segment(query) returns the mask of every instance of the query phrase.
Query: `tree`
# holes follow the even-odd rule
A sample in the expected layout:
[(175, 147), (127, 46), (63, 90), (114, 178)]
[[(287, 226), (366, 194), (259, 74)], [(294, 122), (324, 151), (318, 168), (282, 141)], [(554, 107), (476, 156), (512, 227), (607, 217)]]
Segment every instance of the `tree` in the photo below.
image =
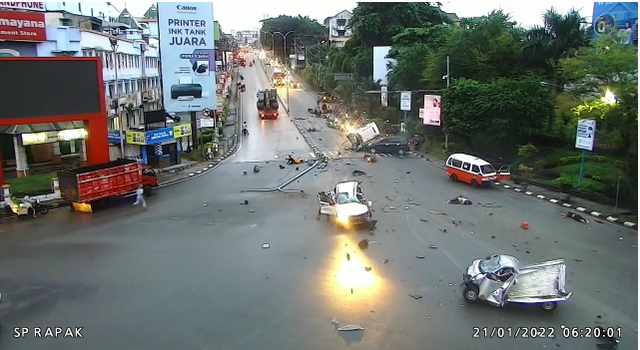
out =
[(449, 89), (443, 94), (442, 103), (443, 123), (447, 131), (462, 138), (470, 146), (479, 135), (492, 140), (495, 145), (499, 144), (503, 147), (509, 145), (526, 144), (539, 132), (546, 116), (553, 112), (553, 99), (548, 89), (540, 85), (539, 77), (532, 75), (514, 79), (501, 78), (487, 83), (466, 79), (455, 80)]
[(321, 24), (307, 16), (300, 16), (295, 17), (283, 15), (273, 18), (269, 18), (262, 20), (261, 37), (261, 43), (263, 47), (273, 47), (278, 56), (284, 59), (285, 55), (283, 41), (283, 37), (277, 34), (275, 35), (264, 34), (278, 32), (285, 34), (292, 31), (296, 32), (288, 35), (286, 46), (288, 48), (292, 46), (294, 42), (294, 36), (298, 35), (299, 43), (306, 44), (319, 41), (326, 36), (327, 29)]

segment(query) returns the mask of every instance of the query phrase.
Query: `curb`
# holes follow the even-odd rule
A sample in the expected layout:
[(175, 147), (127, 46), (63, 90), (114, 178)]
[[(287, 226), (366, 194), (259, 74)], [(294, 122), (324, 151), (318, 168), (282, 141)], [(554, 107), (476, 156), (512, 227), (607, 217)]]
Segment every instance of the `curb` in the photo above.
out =
[[(597, 211), (588, 209), (580, 206), (577, 206), (569, 202), (567, 202), (541, 194), (537, 194), (531, 191), (526, 191), (519, 187), (503, 184), (499, 182), (495, 182), (494, 185), (504, 189), (511, 190), (515, 192), (524, 194), (526, 196), (534, 197), (538, 199), (546, 201), (552, 204), (558, 205), (567, 208), (572, 208), (579, 212), (586, 213), (596, 218), (604, 218), (608, 222), (629, 228), (638, 230), (637, 223), (629, 221), (620, 220), (612, 215), (607, 215)], [(427, 161), (428, 163), (441, 169), (445, 169), (446, 168), (432, 161)]]

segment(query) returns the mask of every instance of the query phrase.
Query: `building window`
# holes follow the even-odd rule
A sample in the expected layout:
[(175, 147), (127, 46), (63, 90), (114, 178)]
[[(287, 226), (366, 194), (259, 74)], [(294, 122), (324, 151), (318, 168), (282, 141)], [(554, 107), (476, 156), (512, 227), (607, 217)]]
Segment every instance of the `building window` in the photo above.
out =
[(116, 54), (117, 66), (117, 68), (122, 68), (122, 65), (121, 54)]
[(344, 37), (345, 35), (345, 30), (338, 30), (338, 37)]
[(346, 19), (337, 19), (337, 26), (343, 27), (346, 26)]
[(134, 64), (133, 66), (133, 57), (134, 56), (130, 55), (128, 57), (129, 68), (133, 68)]
[(109, 83), (108, 90), (109, 94), (107, 95), (111, 98), (114, 98), (115, 96), (115, 84), (113, 83)]

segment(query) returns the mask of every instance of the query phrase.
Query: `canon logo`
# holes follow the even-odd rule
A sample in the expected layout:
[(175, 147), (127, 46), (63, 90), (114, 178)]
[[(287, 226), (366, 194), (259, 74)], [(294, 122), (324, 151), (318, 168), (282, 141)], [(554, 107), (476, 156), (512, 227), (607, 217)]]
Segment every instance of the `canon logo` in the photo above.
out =
[(197, 11), (197, 7), (193, 6), (186, 6), (178, 5), (176, 6), (177, 10), (182, 11)]

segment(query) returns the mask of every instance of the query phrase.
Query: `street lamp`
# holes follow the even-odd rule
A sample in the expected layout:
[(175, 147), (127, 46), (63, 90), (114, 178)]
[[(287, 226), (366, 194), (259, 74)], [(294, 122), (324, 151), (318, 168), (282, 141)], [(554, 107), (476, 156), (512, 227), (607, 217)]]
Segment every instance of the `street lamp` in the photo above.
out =
[(124, 146), (124, 139), (125, 139), (122, 116), (121, 117), (119, 106), (119, 92), (118, 69), (117, 53), (118, 45), (118, 40), (117, 35), (119, 35), (119, 29), (111, 30), (111, 36), (109, 38), (112, 49), (113, 61), (115, 73), (115, 86), (116, 104), (115, 108), (116, 116), (118, 119), (120, 142), (121, 157), (124, 158), (125, 157)]
[(271, 35), (272, 42), (271, 47), (272, 45), (272, 51), (274, 51), (274, 35), (275, 33), (268, 32), (266, 31), (260, 30), (261, 33), (263, 33)]
[[(274, 34), (278, 34), (282, 36), (283, 38), (284, 59), (286, 60), (287, 58), (287, 42), (286, 40), (288, 35), (295, 32), (296, 31), (290, 31), (284, 34), (280, 32), (274, 32)], [(289, 108), (290, 102), (289, 85), (287, 82), (286, 87), (287, 101), (287, 105), (286, 109), (288, 114), (290, 111), (290, 106)], [(283, 62), (287, 62), (285, 61), (283, 60)]]

